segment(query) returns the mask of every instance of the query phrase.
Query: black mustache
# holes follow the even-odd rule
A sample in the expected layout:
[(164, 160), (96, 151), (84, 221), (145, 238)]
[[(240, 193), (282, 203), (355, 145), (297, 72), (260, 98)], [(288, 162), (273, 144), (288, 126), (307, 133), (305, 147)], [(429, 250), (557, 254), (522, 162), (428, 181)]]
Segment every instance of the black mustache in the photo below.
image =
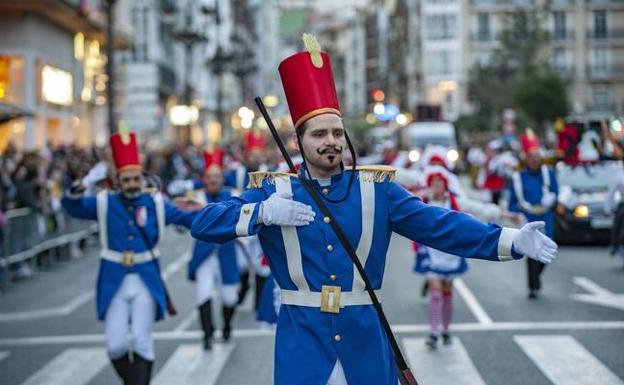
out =
[(343, 148), (341, 147), (329, 147), (322, 150), (317, 150), (317, 153), (320, 155), (324, 155), (328, 153), (339, 154), (343, 152)]

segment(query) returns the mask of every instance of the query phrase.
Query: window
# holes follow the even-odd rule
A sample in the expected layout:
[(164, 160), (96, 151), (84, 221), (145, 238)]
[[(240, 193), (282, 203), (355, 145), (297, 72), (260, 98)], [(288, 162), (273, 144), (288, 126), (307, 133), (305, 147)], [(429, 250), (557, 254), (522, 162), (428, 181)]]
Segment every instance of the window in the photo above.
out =
[(478, 40), (483, 41), (490, 40), (490, 23), (489, 14), (482, 13), (477, 15), (477, 36)]
[(594, 107), (594, 109), (603, 110), (609, 109), (609, 93), (606, 88), (600, 87), (602, 88), (597, 88), (593, 90), (592, 96), (592, 100)]
[(24, 105), (24, 93), (25, 89), (24, 82), (24, 60), (22, 57), (12, 56), (4, 56), (0, 55), (0, 102), (20, 105)]
[(456, 37), (457, 22), (456, 21), (456, 15), (448, 14), (439, 14), (427, 16), (425, 25), (426, 29), (427, 37), (432, 40), (451, 39)]
[(434, 51), (427, 54), (425, 60), (425, 67), (430, 75), (447, 75), (452, 74), (453, 70), (453, 59), (451, 51)]
[(605, 10), (595, 10), (594, 13), (594, 38), (607, 38), (607, 16)]
[(562, 70), (566, 68), (567, 67), (565, 51), (561, 48), (555, 48), (557, 49), (553, 49), (552, 64), (554, 68), (558, 70)]
[(556, 39), (565, 39), (567, 31), (566, 24), (566, 16), (565, 12), (561, 11), (553, 12), (553, 20), (554, 24), (553, 33), (553, 37)]
[(593, 73), (602, 74), (608, 72), (609, 68), (609, 53), (607, 49), (601, 48), (591, 50), (591, 55), (590, 59), (592, 64), (591, 69)]

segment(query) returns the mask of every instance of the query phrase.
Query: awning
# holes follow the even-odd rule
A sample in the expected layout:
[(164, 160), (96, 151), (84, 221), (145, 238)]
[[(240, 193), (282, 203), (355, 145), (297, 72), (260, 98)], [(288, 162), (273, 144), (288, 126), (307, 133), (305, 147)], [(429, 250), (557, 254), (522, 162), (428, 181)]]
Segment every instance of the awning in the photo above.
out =
[(2, 103), (0, 101), (0, 124), (5, 123), (17, 118), (26, 117), (31, 117), (35, 115), (31, 112), (22, 108), (12, 104)]

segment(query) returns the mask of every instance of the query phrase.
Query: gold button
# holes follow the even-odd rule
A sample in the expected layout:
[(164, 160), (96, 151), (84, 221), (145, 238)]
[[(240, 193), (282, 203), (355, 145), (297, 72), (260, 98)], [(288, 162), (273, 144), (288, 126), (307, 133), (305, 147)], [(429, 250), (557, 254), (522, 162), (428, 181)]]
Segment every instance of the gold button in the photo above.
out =
[(341, 340), (341, 336), (338, 334), (334, 336), (334, 340), (337, 342), (340, 342)]
[(326, 248), (328, 252), (329, 250), (330, 252), (333, 251), (333, 247), (330, 243), (329, 246), (328, 244)]
[(323, 194), (326, 195), (330, 192), (329, 191), (327, 188), (323, 188), (322, 191)]
[(332, 276), (331, 274), (329, 278), (331, 281), (335, 281), (337, 279), (336, 275), (332, 274)]
[(244, 214), (248, 214), (250, 213), (250, 209), (249, 208), (245, 208), (244, 210), (243, 208), (243, 212)]
[(329, 222), (330, 224), (330, 218), (326, 216), (326, 217), (323, 218), (323, 221), (328, 224)]

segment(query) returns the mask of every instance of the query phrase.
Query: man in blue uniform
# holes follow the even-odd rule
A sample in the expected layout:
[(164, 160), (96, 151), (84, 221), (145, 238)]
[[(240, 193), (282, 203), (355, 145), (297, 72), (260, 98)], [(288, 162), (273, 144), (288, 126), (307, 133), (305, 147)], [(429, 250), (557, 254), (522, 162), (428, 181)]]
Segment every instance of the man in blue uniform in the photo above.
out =
[[(157, 192), (153, 194), (142, 192), (144, 182), (135, 133), (121, 132), (111, 136), (110, 140), (117, 173), (117, 180), (120, 189), (119, 193), (103, 191), (94, 196), (83, 196), (84, 187), (78, 182), (62, 200), (62, 204), (69, 214), (78, 218), (98, 220), (101, 246), (101, 259), (97, 282), (96, 302), (98, 319), (104, 321), (108, 354), (116, 371), (126, 385), (141, 385), (149, 383), (154, 356), (154, 347), (151, 335), (155, 321), (163, 318), (168, 305), (167, 293), (162, 280), (158, 257), (157, 243), (164, 232), (165, 225), (172, 223), (189, 227), (196, 213), (181, 211), (167, 201)], [(133, 356), (131, 361), (128, 352), (128, 332), (132, 333), (132, 344)]]
[[(193, 237), (212, 242), (226, 242), (236, 237), (258, 234), (281, 293), (281, 303), (276, 333), (274, 378), (277, 385), (397, 385), (397, 376), (389, 344), (362, 280), (331, 227), (329, 217), (324, 217), (298, 179), (291, 174), (277, 173), (254, 173), (250, 184), (255, 187), (228, 201), (206, 205), (194, 221), (191, 229)], [(342, 167), (342, 153), (347, 143), (339, 108), (328, 55), (312, 44), (306, 44), (308, 50), (286, 58), (280, 65), (280, 74), (304, 159), (300, 173), (311, 180), (355, 249), (374, 289), (381, 289), (386, 256), (392, 232), (396, 232), (420, 243), (460, 256), (498, 261), (518, 259), (526, 255), (549, 263), (554, 257), (557, 245), (535, 230), (543, 224), (529, 224), (520, 231), (481, 223), (469, 215), (427, 205), (391, 180), (395, 172), (388, 166), (364, 167), (354, 173)]]
[[(231, 326), (238, 298), (238, 290), (240, 282), (240, 277), (236, 257), (235, 240), (221, 244), (205, 242), (197, 240), (193, 248), (193, 255), (188, 267), (188, 276), (190, 280), (196, 282), (196, 301), (199, 312), (200, 324), (204, 333), (203, 343), (205, 351), (211, 349), (214, 327), (212, 313), (212, 300), (219, 289), (222, 305), (223, 327), (223, 340), (229, 341), (231, 333)], [(204, 153), (203, 190), (190, 192), (196, 202), (208, 203), (225, 201), (232, 196), (232, 189), (223, 186), (223, 153), (221, 149), (215, 148)]]
[[(512, 184), (510, 190), (509, 211), (524, 214), (529, 221), (541, 221), (545, 223), (544, 233), (552, 240), (554, 233), (554, 209), (557, 203), (558, 185), (554, 172), (542, 163), (540, 144), (539, 139), (532, 131), (528, 131), (521, 139), (525, 167), (523, 171), (514, 173), (512, 177)], [(527, 259), (528, 295), (528, 299), (536, 299), (541, 286), (540, 277), (545, 267), (544, 263), (531, 259)]]

